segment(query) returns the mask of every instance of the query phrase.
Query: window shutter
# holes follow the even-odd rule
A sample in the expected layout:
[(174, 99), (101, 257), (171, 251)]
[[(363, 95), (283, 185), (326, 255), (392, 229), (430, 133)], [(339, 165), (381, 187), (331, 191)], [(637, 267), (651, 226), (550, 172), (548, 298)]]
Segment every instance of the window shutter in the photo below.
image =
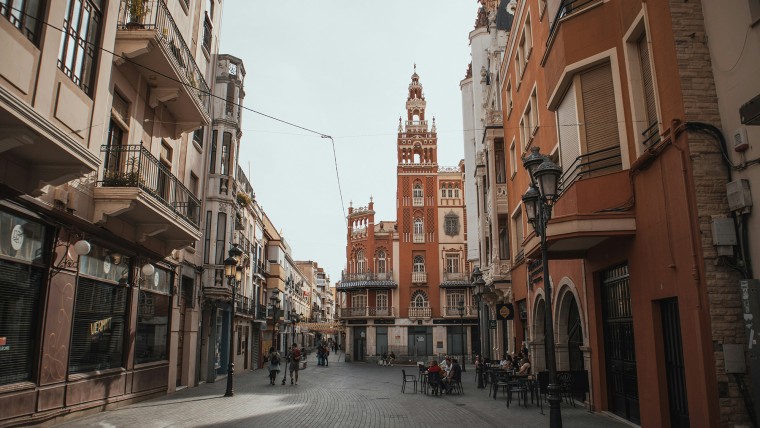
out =
[(560, 151), (560, 159), (561, 166), (567, 175), (564, 180), (570, 182), (577, 176), (578, 170), (568, 170), (571, 168), (576, 168), (575, 162), (581, 153), (579, 135), (578, 121), (576, 101), (576, 91), (575, 84), (572, 84), (568, 90), (557, 111), (557, 118), (559, 131)]
[(614, 90), (612, 79), (611, 67), (608, 63), (604, 65), (585, 72), (581, 76), (586, 144), (586, 154), (605, 150), (600, 154), (589, 155), (587, 161), (591, 163), (585, 169), (592, 169), (588, 175), (592, 175), (602, 167), (608, 173), (611, 169), (620, 170), (620, 148)]
[(35, 335), (37, 328), (38, 306), (41, 282), (43, 278), (42, 269), (22, 264), (0, 260), (0, 335), (2, 339), (0, 355), (0, 385), (8, 384), (31, 379), (33, 372), (33, 361), (34, 350), (36, 346)]
[(654, 85), (646, 35), (645, 33), (638, 41), (638, 48), (640, 60), (642, 81), (646, 106), (647, 120), (647, 127), (648, 127), (657, 122), (657, 114), (654, 90)]

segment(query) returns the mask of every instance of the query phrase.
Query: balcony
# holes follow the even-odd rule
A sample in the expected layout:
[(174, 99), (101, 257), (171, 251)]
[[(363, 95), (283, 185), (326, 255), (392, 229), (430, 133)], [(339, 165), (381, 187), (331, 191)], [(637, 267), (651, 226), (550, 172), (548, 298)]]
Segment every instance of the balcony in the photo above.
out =
[[(620, 154), (617, 147), (580, 155), (566, 170), (560, 180), (560, 196), (554, 206), (552, 218), (547, 231), (548, 252), (551, 258), (558, 259), (582, 258), (592, 248), (609, 239), (629, 239), (634, 236), (636, 231), (635, 212), (632, 205), (633, 193), (628, 170), (621, 170)], [(540, 258), (540, 239), (534, 234), (529, 237), (524, 247), (524, 258)]]
[(424, 234), (413, 234), (413, 243), (425, 243), (425, 239)]
[(137, 241), (142, 242), (150, 237), (154, 237), (167, 243), (166, 251), (187, 246), (200, 239), (199, 220), (200, 200), (188, 190), (176, 176), (144, 147), (140, 145), (124, 145), (122, 146), (102, 146), (101, 152), (105, 153), (104, 170), (102, 180), (98, 182), (93, 195), (95, 204), (94, 222), (108, 226), (112, 219), (119, 219), (122, 223), (114, 226), (123, 228), (124, 223), (135, 227)]
[(339, 314), (341, 319), (356, 318), (373, 318), (396, 317), (396, 311), (394, 307), (349, 307), (347, 308), (339, 308)]
[(256, 314), (256, 306), (253, 300), (248, 297), (244, 296), (237, 296), (236, 300), (236, 304), (235, 311), (237, 315), (240, 315), (253, 318)]
[(442, 308), (444, 317), (448, 318), (457, 317), (455, 318), (464, 317), (470, 317), (477, 316), (478, 311), (477, 306), (464, 306), (462, 311), (460, 312), (460, 306), (445, 306)]
[(425, 206), (424, 205), (424, 197), (413, 197), (412, 200), (412, 206), (419, 207)]
[(413, 306), (408, 308), (408, 318), (432, 318), (432, 308), (428, 307), (415, 307)]
[(358, 289), (392, 289), (398, 286), (394, 280), (392, 272), (386, 272), (378, 273), (374, 272), (354, 273), (349, 273), (343, 272), (340, 284), (336, 287), (338, 291), (344, 291)]
[(412, 272), (411, 277), (413, 285), (414, 284), (426, 284), (427, 282), (427, 272)]
[(420, 128), (427, 129), (428, 125), (428, 121), (426, 120), (413, 120), (411, 121), (405, 121), (405, 126), (408, 128)]
[(134, 64), (136, 69), (151, 85), (149, 104), (151, 108), (156, 108), (159, 103), (164, 103), (175, 119), (175, 132), (176, 136), (211, 123), (209, 112), (209, 87), (182, 35), (164, 1), (158, 0), (140, 2), (133, 0), (121, 0), (117, 25), (114, 62), (119, 66), (128, 62)]

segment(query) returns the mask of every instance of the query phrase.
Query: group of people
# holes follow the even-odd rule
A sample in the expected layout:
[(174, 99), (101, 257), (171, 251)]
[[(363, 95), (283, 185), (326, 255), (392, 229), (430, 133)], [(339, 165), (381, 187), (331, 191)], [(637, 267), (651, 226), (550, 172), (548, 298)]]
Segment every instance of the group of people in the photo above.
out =
[(270, 385), (275, 385), (276, 379), (281, 369), (281, 363), (284, 362), (287, 366), (288, 369), (285, 373), (282, 380), (283, 386), (286, 382), (288, 370), (290, 374), (290, 383), (297, 385), (298, 383), (298, 377), (302, 356), (305, 355), (305, 350), (298, 348), (297, 344), (293, 343), (291, 348), (287, 353), (283, 361), (283, 358), (280, 353), (276, 351), (274, 347), (270, 347), (269, 351), (267, 355)]
[(330, 346), (322, 344), (318, 344), (316, 350), (318, 365), (323, 366), (328, 366), (329, 362)]
[(527, 352), (519, 351), (513, 356), (506, 354), (499, 364), (501, 369), (510, 370), (514, 371), (518, 375), (526, 375), (530, 374), (531, 364)]
[(388, 365), (393, 366), (396, 357), (394, 352), (392, 350), (390, 353), (384, 352), (382, 352), (381, 357), (381, 365)]
[(440, 364), (435, 360), (432, 361), (430, 367), (427, 368), (428, 384), (435, 388), (437, 387), (440, 391), (450, 394), (453, 390), (457, 382), (461, 382), (461, 377), (462, 369), (458, 362), (458, 359), (446, 356)]

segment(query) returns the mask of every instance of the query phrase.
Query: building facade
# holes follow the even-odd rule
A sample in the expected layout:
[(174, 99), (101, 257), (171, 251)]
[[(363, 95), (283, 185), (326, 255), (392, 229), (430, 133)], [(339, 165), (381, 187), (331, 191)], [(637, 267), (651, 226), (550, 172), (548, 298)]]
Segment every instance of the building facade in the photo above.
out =
[(0, 425), (41, 422), (93, 408), (112, 407), (172, 391), (178, 386), (195, 384), (199, 307), (197, 301), (201, 262), (194, 246), (202, 235), (200, 213), (205, 154), (204, 144), (193, 145), (193, 131), (211, 123), (209, 90), (217, 49), (222, 4), (218, 1), (141, 2), (76, 0), (70, 2), (26, 1), (0, 4), (0, 40), (6, 60), (0, 66), (0, 122), (2, 126), (0, 226), (2, 281), (0, 285), (0, 340), (4, 349), (0, 356)]
[(399, 356), (415, 358), (445, 354), (471, 355), (473, 339), (478, 333), (469, 285), (466, 254), (463, 164), (456, 167), (439, 167), (437, 156), (437, 136), (435, 118), (430, 124), (426, 118), (426, 102), (416, 70), (408, 89), (406, 104), (406, 120), (399, 119), (397, 145), (397, 220), (375, 222), (374, 201), (361, 208), (349, 207), (347, 239), (346, 270), (336, 290), (343, 293), (339, 316), (346, 326), (345, 347), (348, 359), (363, 360), (376, 358), (383, 353), (392, 351)]
[[(500, 170), (505, 172), (510, 292), (504, 295), (517, 314), (507, 331), (508, 342), (527, 344), (535, 371), (546, 370), (546, 312), (551, 310), (558, 370), (572, 372), (579, 381), (578, 391), (592, 410), (608, 412), (641, 426), (740, 426), (750, 424), (757, 375), (743, 320), (758, 306), (756, 284), (751, 270), (749, 188), (758, 178), (753, 174), (752, 115), (736, 115), (754, 96), (741, 75), (757, 71), (756, 57), (742, 56), (743, 47), (732, 46), (737, 58), (735, 68), (726, 68), (724, 43), (707, 39), (705, 29), (735, 41), (755, 33), (756, 5), (747, 1), (720, 12), (715, 2), (522, 0), (513, 3), (514, 16), (495, 80), (500, 91), (505, 155), (501, 163), (483, 147), (481, 182), (498, 183)], [(550, 278), (542, 278), (541, 242), (528, 220), (520, 199), (532, 182), (521, 160), (536, 149), (562, 168), (558, 198), (552, 203), (552, 218), (546, 231)], [(489, 265), (482, 255), (494, 249), (491, 231), (480, 228), (481, 266)], [(720, 30), (730, 15), (742, 24), (727, 32)], [(553, 306), (546, 306), (546, 293), (551, 291)], [(496, 2), (484, 2), (486, 13)]]

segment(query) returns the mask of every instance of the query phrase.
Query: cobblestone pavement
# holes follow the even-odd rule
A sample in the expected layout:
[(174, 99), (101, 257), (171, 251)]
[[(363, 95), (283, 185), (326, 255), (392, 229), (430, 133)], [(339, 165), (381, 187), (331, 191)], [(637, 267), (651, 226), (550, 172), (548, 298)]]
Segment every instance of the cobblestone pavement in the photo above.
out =
[[(474, 370), (463, 373), (464, 395), (448, 395), (437, 397), (414, 392), (413, 385), (407, 384), (406, 394), (401, 393), (402, 369), (416, 374), (416, 367), (380, 366), (362, 363), (345, 363), (341, 352), (336, 360), (334, 355), (327, 367), (317, 366), (314, 355), (310, 355), (307, 369), (301, 371), (298, 385), (280, 385), (280, 378), (275, 386), (269, 385), (266, 370), (243, 373), (235, 376), (235, 397), (223, 398), (226, 385), (224, 380), (181, 390), (173, 394), (114, 410), (104, 412), (59, 425), (66, 428), (85, 427), (205, 427), (218, 426), (241, 427), (351, 427), (435, 427), (549, 427), (548, 407), (544, 406), (544, 416), (536, 405), (506, 407), (506, 401), (499, 395), (497, 400), (488, 397), (487, 390), (476, 390)], [(563, 427), (605, 428), (628, 427), (628, 425), (606, 415), (587, 413), (580, 404), (576, 409), (567, 404), (562, 404)]]

